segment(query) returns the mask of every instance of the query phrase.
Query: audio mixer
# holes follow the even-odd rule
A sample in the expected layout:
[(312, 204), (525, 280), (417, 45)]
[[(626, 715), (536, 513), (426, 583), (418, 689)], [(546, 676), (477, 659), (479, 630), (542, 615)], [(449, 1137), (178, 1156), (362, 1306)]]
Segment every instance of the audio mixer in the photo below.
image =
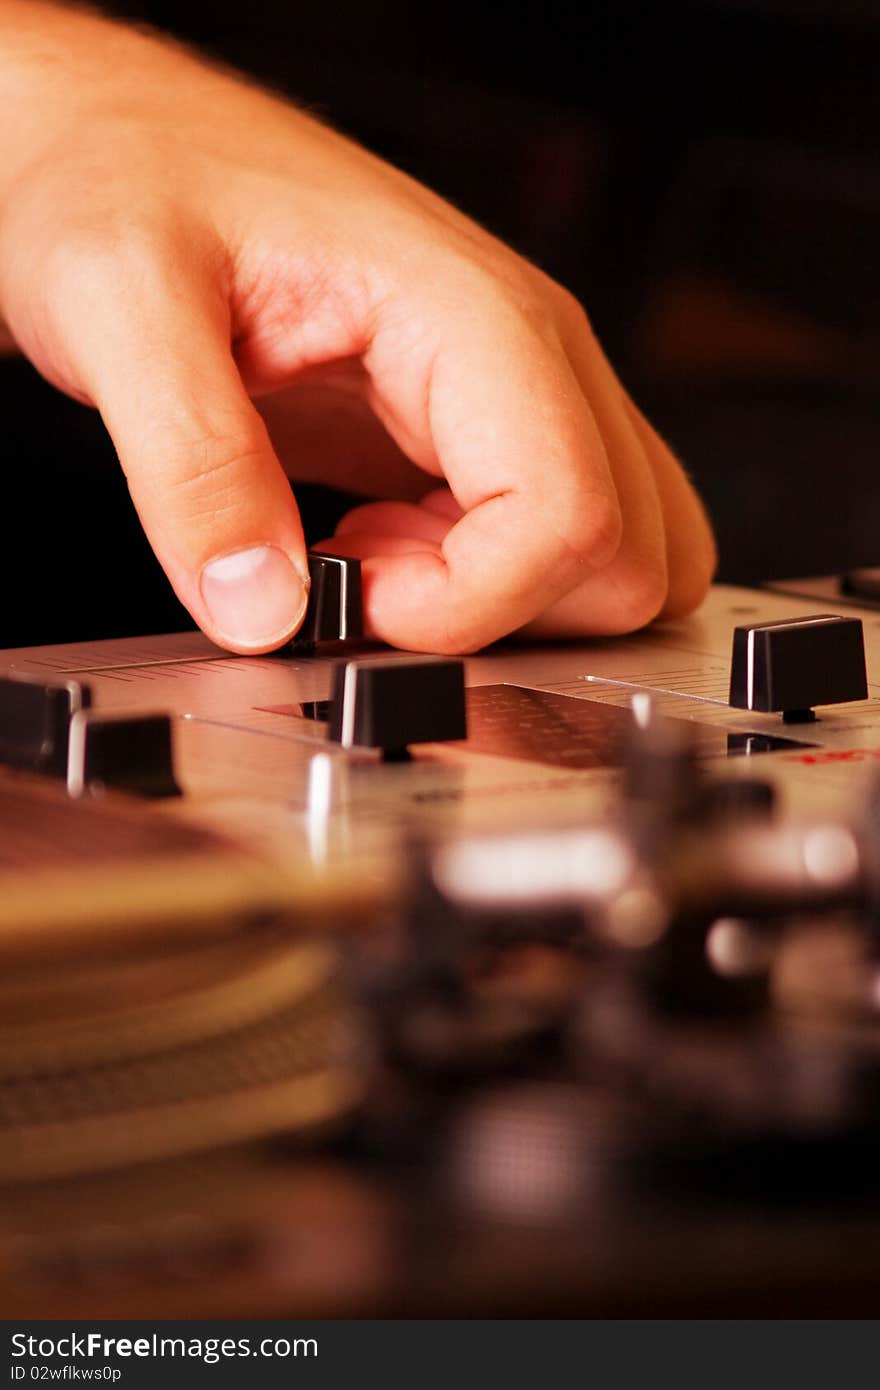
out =
[(880, 1220), (880, 618), (873, 595), (810, 580), (761, 591), (716, 585), (697, 614), (624, 637), (555, 645), (508, 642), (462, 661), (390, 651), (362, 637), (358, 562), (313, 554), (310, 614), (296, 642), (274, 655), (235, 658), (196, 633), (0, 653), (0, 1286), (6, 1316), (149, 1316), (780, 1313), (871, 1312)]

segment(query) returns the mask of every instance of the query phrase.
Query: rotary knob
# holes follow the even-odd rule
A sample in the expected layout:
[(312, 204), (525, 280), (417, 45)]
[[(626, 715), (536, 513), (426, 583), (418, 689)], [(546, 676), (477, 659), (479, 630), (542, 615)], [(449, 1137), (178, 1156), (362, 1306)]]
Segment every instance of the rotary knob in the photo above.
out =
[(862, 622), (858, 619), (822, 614), (735, 628), (734, 636), (729, 701), (733, 707), (764, 712), (782, 711), (785, 722), (804, 722), (814, 719), (813, 706), (867, 699), (867, 686)]
[(308, 654), (321, 642), (345, 642), (363, 638), (363, 623), (361, 569), (360, 560), (314, 551), (308, 554), (310, 585), (308, 605), (302, 626), (290, 645), (296, 653)]
[(347, 748), (358, 746), (380, 749), (386, 761), (406, 759), (409, 744), (464, 739), (467, 735), (463, 662), (457, 660), (416, 658), (388, 660), (353, 660), (336, 667), (330, 713), (329, 738)]

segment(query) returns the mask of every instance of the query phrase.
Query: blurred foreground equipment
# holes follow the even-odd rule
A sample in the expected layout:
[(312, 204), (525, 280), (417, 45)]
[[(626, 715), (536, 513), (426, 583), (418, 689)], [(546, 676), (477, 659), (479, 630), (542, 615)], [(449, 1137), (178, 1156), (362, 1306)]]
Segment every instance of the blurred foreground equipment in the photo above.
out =
[[(178, 798), (158, 801), (94, 786), (71, 798), (61, 777), (0, 770), (0, 1290), (8, 1316), (448, 1315), (865, 1313), (871, 1301), (880, 1225), (876, 1180), (880, 1155), (880, 727), (875, 630), (866, 620), (868, 698), (820, 707), (805, 726), (728, 704), (732, 629), (815, 620), (822, 600), (717, 589), (698, 616), (643, 635), (577, 647), (498, 650), (467, 662), (466, 681), (466, 737), (413, 746), (406, 761), (387, 760), (382, 748), (328, 739), (334, 653), (234, 659), (196, 637), (7, 654), (10, 674), (87, 682), (102, 716), (164, 707), (174, 735)], [(380, 691), (411, 682), (412, 658), (384, 654)]]

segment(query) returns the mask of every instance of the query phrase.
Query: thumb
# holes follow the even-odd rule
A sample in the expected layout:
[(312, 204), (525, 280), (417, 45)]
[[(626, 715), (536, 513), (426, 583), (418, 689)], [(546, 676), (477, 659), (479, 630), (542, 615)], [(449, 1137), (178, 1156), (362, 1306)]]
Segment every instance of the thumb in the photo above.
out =
[(153, 276), (141, 276), (134, 294), (128, 282), (125, 294), (90, 295), (88, 326), (76, 326), (76, 371), (83, 388), (100, 411), (116, 447), (143, 527), (177, 594), (204, 632), (219, 644), (244, 654), (270, 650), (288, 639), (301, 624), (307, 600), (308, 574), (303, 533), (290, 485), (273, 450), (266, 427), (247, 394), (231, 352), (228, 311), (215, 292), (198, 284), (151, 283)]

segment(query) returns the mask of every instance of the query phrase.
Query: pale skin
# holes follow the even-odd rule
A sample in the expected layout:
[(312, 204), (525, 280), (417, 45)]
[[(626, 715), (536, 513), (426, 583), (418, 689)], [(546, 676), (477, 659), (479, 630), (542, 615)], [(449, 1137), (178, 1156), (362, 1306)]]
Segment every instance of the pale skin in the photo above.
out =
[(322, 481), (383, 499), (352, 509), (326, 545), (363, 560), (366, 616), (371, 632), (395, 646), (440, 652), (469, 652), (512, 632), (568, 637), (625, 632), (696, 607), (709, 585), (716, 557), (706, 516), (679, 463), (627, 395), (600, 348), (582, 308), (565, 290), (433, 193), (279, 98), (163, 39), (118, 25), (84, 10), (30, 0), (0, 0), (0, 84), (4, 157), (0, 173), (0, 333), (57, 386), (102, 412), (146, 533), (180, 599), (210, 638), (239, 653), (273, 650), (297, 631), (306, 605), (303, 531), (287, 477)]

